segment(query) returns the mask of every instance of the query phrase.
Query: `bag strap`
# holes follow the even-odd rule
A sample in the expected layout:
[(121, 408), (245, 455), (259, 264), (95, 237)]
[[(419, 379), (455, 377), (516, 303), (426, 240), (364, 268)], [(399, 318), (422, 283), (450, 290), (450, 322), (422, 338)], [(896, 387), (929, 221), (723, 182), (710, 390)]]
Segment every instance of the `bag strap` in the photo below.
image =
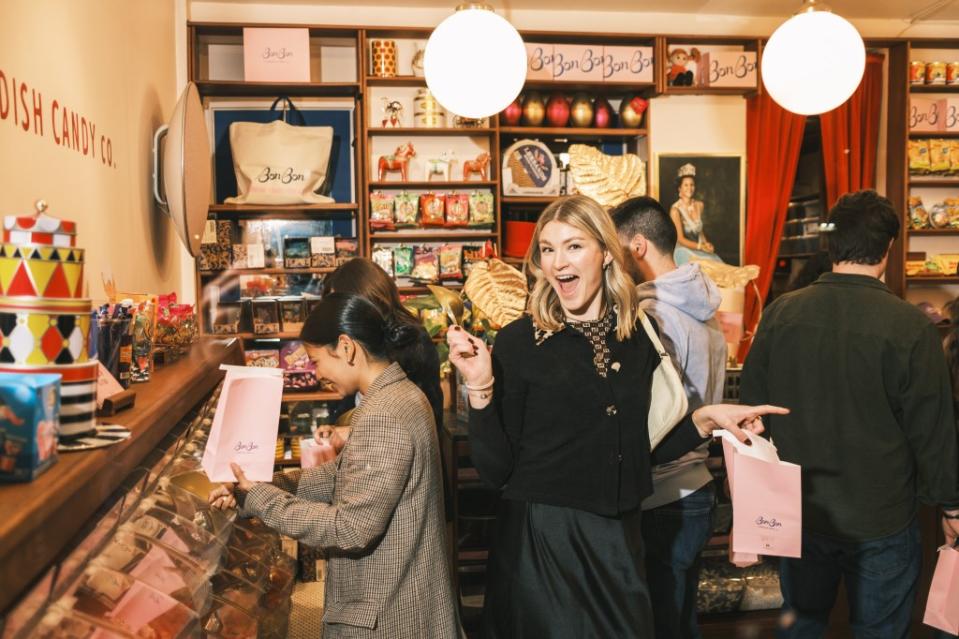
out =
[(297, 108), (289, 97), (290, 96), (282, 95), (276, 98), (271, 105), (270, 110), (272, 112), (276, 111), (278, 105), (282, 100), (283, 104), (283, 109), (282, 118), (284, 122), (290, 123), (289, 120), (288, 113), (297, 117), (299, 126), (306, 126), (306, 122), (304, 116)]
[(640, 318), (645, 331), (656, 350), (660, 358), (669, 357), (656, 331), (650, 322), (646, 313), (641, 311), (640, 312)]

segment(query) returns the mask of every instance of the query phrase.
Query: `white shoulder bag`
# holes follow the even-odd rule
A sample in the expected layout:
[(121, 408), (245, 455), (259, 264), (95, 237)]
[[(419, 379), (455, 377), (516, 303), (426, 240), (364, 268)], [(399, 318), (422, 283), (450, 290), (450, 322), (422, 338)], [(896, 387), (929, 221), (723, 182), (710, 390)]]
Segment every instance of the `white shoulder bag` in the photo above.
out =
[(682, 380), (671, 359), (645, 313), (640, 312), (641, 321), (645, 331), (656, 350), (660, 361), (653, 373), (650, 404), (647, 422), (651, 450), (657, 446), (686, 415), (688, 408), (688, 403), (684, 386)]

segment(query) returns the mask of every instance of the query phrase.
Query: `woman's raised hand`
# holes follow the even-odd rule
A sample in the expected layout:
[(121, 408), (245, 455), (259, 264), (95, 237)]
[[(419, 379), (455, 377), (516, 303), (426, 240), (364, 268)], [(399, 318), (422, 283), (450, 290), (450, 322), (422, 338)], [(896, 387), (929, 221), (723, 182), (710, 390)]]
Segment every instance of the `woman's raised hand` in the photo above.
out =
[(447, 341), (450, 351), (449, 358), (451, 363), (459, 370), (467, 385), (477, 387), (484, 386), (491, 381), (493, 376), (491, 356), (485, 344), (480, 340), (454, 324), (447, 333)]
[(693, 412), (692, 419), (697, 429), (703, 437), (710, 437), (713, 430), (724, 429), (730, 432), (741, 442), (749, 443), (744, 430), (758, 435), (765, 430), (761, 417), (768, 414), (784, 415), (790, 413), (788, 409), (771, 405), (753, 406), (730, 404), (715, 404), (700, 407)]

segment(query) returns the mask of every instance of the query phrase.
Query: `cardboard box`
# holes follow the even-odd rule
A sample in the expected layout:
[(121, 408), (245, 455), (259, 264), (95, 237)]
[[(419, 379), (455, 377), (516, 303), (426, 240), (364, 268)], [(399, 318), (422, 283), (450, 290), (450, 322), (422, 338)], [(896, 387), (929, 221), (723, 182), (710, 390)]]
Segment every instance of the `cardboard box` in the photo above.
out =
[(721, 88), (749, 88), (758, 86), (758, 63), (755, 51), (703, 51), (697, 74), (697, 84), (702, 87)]
[(60, 404), (60, 374), (22, 374), (0, 373), (0, 482), (16, 482), (31, 481), (57, 461), (57, 447), (60, 428), (59, 420)]
[(247, 82), (310, 82), (310, 45), (309, 30), (305, 28), (243, 28), (244, 78)]

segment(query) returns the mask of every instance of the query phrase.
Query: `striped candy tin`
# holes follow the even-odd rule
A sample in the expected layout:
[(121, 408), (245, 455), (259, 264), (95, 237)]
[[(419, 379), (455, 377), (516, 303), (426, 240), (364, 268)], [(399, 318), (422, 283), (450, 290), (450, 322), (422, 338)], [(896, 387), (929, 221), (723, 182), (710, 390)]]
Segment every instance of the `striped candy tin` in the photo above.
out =
[(66, 300), (0, 297), (0, 365), (25, 365), (40, 366), (81, 364), (89, 361), (89, 341), (91, 321), (89, 300)]
[(56, 366), (34, 366), (12, 365), (0, 363), (0, 372), (26, 374), (61, 374), (60, 436), (73, 436), (94, 430), (96, 425), (96, 396), (98, 369), (98, 362), (93, 360), (88, 363)]
[(26, 246), (4, 243), (0, 245), (0, 296), (19, 297), (33, 297), (63, 299), (76, 299), (82, 297), (84, 260), (84, 250), (78, 248), (47, 246)]
[[(2, 242), (23, 245), (47, 245), (61, 247), (74, 247), (76, 243), (76, 223), (59, 219), (41, 212), (32, 216), (17, 216), (9, 215), (3, 217)], [(45, 209), (45, 204), (37, 204), (41, 211)]]

